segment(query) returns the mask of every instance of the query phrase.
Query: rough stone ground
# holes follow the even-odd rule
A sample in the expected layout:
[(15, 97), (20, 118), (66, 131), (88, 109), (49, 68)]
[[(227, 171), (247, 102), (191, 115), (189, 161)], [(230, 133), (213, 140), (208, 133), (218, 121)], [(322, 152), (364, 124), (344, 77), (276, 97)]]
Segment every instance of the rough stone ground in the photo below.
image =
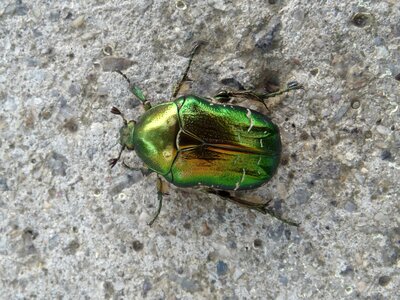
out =
[[(400, 285), (399, 268), (400, 229), (399, 224), (400, 4), (398, 0), (368, 1), (240, 0), (180, 1), (145, 0), (125, 1), (25, 1), (1, 0), (0, 5), (0, 156), (0, 299), (132, 299), (136, 298), (163, 299), (394, 299)], [(307, 89), (290, 93), (269, 102), (270, 116), (280, 126), (284, 145), (282, 165), (272, 181), (254, 192), (265, 199), (272, 199), (275, 208), (286, 216), (302, 222), (298, 229), (283, 224), (276, 220), (193, 190), (171, 188), (159, 218), (153, 227), (146, 226), (156, 207), (155, 175), (144, 178), (140, 173), (127, 171), (120, 164), (110, 171), (107, 160), (118, 153), (117, 138), (121, 120), (108, 112), (114, 104), (136, 120), (144, 111), (129, 92), (125, 81), (111, 69), (119, 68), (143, 88), (154, 104), (167, 101), (187, 62), (187, 54), (196, 39), (207, 42), (195, 59), (190, 75), (192, 93), (208, 96), (222, 88), (243, 86), (260, 90), (298, 80)], [(123, 153), (131, 164), (141, 163), (133, 153)], [(263, 111), (255, 102), (241, 104)]]

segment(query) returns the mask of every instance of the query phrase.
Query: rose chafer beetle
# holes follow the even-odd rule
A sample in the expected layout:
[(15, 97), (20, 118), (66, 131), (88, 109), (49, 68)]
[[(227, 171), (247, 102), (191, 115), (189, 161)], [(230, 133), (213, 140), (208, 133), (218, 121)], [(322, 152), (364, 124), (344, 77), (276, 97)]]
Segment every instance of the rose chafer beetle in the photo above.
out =
[(268, 182), (278, 169), (281, 153), (281, 141), (278, 127), (264, 114), (244, 107), (225, 104), (219, 104), (209, 101), (226, 102), (233, 98), (243, 98), (261, 102), (265, 105), (264, 100), (297, 89), (302, 89), (301, 85), (296, 82), (289, 83), (286, 89), (271, 93), (258, 93), (251, 91), (223, 91), (211, 98), (204, 98), (193, 95), (187, 95), (176, 98), (182, 83), (188, 80), (187, 75), (194, 55), (200, 44), (196, 44), (191, 53), (187, 67), (179, 83), (175, 88), (170, 102), (160, 104), (153, 107), (145, 97), (141, 89), (134, 85), (130, 81), (122, 72), (118, 71), (128, 82), (131, 91), (141, 102), (146, 112), (136, 121), (126, 119), (119, 109), (113, 107), (111, 112), (122, 117), (124, 123), (120, 131), (120, 139), (121, 149), (117, 158), (109, 160), (111, 167), (115, 166), (124, 149), (135, 150), (140, 159), (144, 162), (146, 168), (133, 168), (123, 164), (132, 170), (141, 170), (144, 174), (157, 173), (158, 209), (149, 226), (153, 223), (161, 211), (162, 203), (162, 185), (161, 176), (171, 183), (179, 187), (188, 187), (201, 186), (206, 187), (208, 192), (266, 214), (267, 213), (288, 224), (298, 226), (298, 223), (283, 218), (268, 207), (268, 203), (257, 203), (251, 200), (236, 197), (233, 191), (254, 189)]

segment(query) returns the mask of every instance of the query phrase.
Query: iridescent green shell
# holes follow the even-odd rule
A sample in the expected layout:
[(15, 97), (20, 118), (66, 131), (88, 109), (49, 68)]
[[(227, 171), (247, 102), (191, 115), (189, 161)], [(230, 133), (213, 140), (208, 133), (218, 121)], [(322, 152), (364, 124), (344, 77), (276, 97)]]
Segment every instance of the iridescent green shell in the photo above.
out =
[(278, 127), (266, 116), (256, 111), (238, 106), (215, 104), (195, 96), (184, 96), (177, 99), (173, 102), (158, 105), (145, 112), (136, 124), (129, 141), (133, 144), (137, 154), (149, 168), (163, 176), (170, 182), (177, 186), (186, 187), (198, 185), (207, 186), (227, 190), (239, 190), (256, 188), (269, 180), (274, 174), (279, 164), (281, 151), (281, 141)]

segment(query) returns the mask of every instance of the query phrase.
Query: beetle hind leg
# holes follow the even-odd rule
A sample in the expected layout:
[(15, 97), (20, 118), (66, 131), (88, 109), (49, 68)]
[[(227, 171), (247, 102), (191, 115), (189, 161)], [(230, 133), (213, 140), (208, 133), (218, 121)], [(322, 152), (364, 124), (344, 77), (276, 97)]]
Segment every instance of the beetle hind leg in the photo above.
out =
[(284, 218), (279, 214), (278, 214), (272, 209), (268, 207), (270, 201), (269, 201), (265, 203), (256, 203), (237, 197), (233, 196), (230, 192), (226, 191), (209, 189), (208, 192), (216, 195), (223, 199), (227, 200), (248, 208), (254, 210), (255, 210), (264, 214), (268, 214), (286, 224), (297, 227), (301, 224), (300, 223)]
[(231, 98), (240, 98), (260, 102), (266, 107), (265, 100), (288, 92), (293, 90), (304, 89), (303, 85), (302, 85), (296, 81), (292, 81), (287, 84), (286, 88), (270, 93), (261, 93), (249, 90), (237, 91), (231, 91), (223, 90), (211, 98), (219, 102), (227, 102), (231, 100)]

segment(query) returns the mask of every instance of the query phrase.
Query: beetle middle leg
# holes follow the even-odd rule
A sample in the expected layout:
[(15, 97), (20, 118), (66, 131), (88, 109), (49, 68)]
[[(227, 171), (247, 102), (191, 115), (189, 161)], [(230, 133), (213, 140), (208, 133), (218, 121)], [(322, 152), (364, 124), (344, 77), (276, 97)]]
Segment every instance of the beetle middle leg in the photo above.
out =
[(150, 226), (153, 224), (159, 215), (161, 211), (162, 207), (162, 203), (164, 191), (165, 190), (164, 185), (165, 184), (162, 180), (160, 176), (157, 176), (157, 191), (158, 207), (156, 212), (153, 218), (148, 224)]
[(237, 197), (233, 196), (230, 192), (221, 190), (218, 190), (208, 189), (208, 192), (216, 195), (223, 199), (233, 202), (234, 202), (242, 206), (255, 210), (264, 214), (268, 214), (286, 224), (297, 227), (301, 224), (300, 223), (284, 218), (280, 215), (276, 213), (273, 209), (267, 207), (270, 201), (269, 201), (265, 203), (256, 203)]
[(132, 167), (125, 163), (125, 161), (123, 161), (123, 166), (128, 169), (132, 171), (139, 171), (141, 172), (143, 176), (147, 176), (153, 173), (154, 171), (148, 168), (144, 167), (139, 167), (141, 168), (136, 167)]
[(137, 97), (142, 104), (144, 109), (147, 111), (148, 110), (151, 108), (151, 105), (144, 95), (142, 90), (137, 86), (131, 83), (130, 79), (123, 73), (119, 70), (116, 70), (116, 72), (122, 76), (127, 81), (129, 86), (129, 90)]

